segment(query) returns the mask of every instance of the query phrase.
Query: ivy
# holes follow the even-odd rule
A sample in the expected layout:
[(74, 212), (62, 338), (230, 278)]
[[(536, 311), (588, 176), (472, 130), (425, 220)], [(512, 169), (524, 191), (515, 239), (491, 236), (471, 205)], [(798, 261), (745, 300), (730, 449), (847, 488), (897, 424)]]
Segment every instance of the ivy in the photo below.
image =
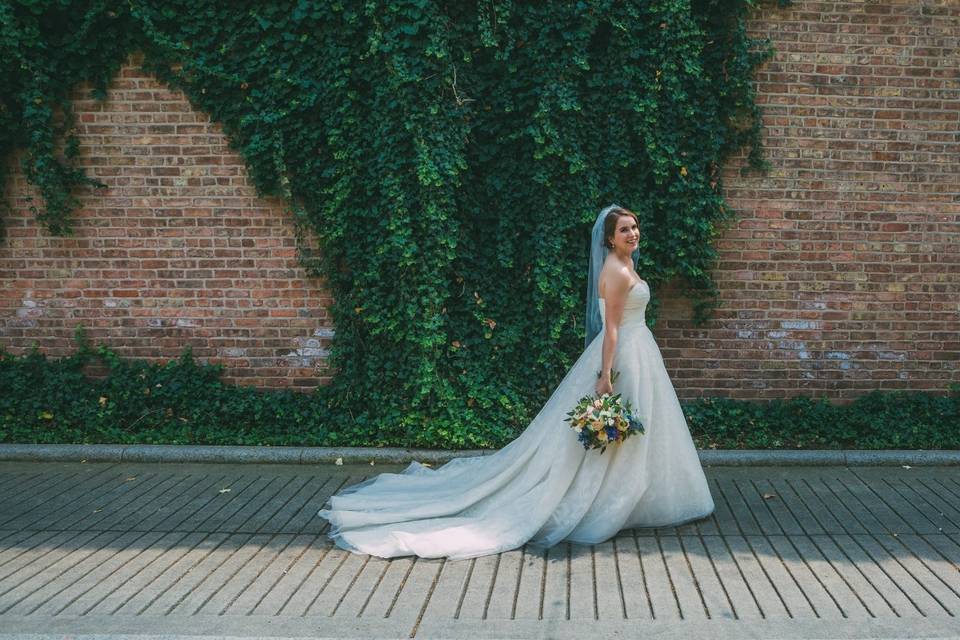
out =
[[(71, 233), (70, 215), (83, 188), (98, 184), (75, 165), (76, 137), (68, 96), (78, 82), (91, 82), (100, 97), (130, 51), (143, 51), (146, 68), (220, 122), (262, 194), (281, 196), (294, 214), (298, 237), (314, 234), (321, 249), (314, 254), (301, 244), (301, 260), (334, 293), (331, 313), (336, 329), (330, 355), (335, 378), (314, 393), (320, 418), (311, 426), (330, 444), (368, 443), (452, 447), (499, 447), (527, 425), (581, 349), (583, 293), (590, 227), (598, 209), (615, 200), (639, 214), (643, 233), (638, 271), (654, 287), (677, 277), (693, 302), (697, 324), (707, 320), (719, 293), (709, 273), (717, 255), (712, 242), (730, 212), (722, 201), (719, 168), (730, 154), (748, 145), (750, 168), (764, 169), (752, 73), (772, 52), (767, 43), (748, 37), (745, 26), (750, 0), (670, 0), (522, 3), (501, 0), (455, 3), (409, 0), (386, 3), (309, 0), (222, 3), (169, 0), (16, 0), (0, 5), (0, 70), (5, 89), (0, 99), (0, 154), (22, 151), (24, 172), (44, 201), (35, 211), (52, 234)], [(647, 313), (654, 322), (659, 302), (655, 296)]]
[[(179, 358), (160, 364), (122, 358), (106, 346), (92, 346), (81, 329), (77, 332), (78, 348), (72, 356), (50, 360), (36, 348), (18, 356), (0, 350), (0, 414), (0, 442), (41, 443), (185, 444), (295, 446), (330, 446), (337, 434), (313, 428), (324, 420), (324, 407), (310, 395), (290, 390), (262, 390), (220, 382), (223, 366), (195, 362), (188, 346)], [(948, 395), (919, 391), (872, 391), (845, 405), (831, 405), (825, 398), (815, 399), (800, 396), (760, 403), (726, 398), (702, 398), (681, 403), (696, 445), (703, 449), (960, 449), (960, 431), (953, 427), (960, 421), (960, 383), (950, 383)], [(98, 366), (106, 371), (95, 379), (85, 375), (88, 366)], [(350, 444), (369, 445), (377, 441), (367, 438)]]

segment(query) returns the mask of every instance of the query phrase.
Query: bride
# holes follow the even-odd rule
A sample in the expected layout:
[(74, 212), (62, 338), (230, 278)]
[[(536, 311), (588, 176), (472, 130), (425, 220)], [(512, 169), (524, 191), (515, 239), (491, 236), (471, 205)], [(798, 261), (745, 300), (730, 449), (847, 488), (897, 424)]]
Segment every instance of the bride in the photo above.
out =
[[(327, 534), (340, 548), (386, 558), (409, 555), (431, 558), (465, 559), (528, 546), (546, 548), (563, 541), (585, 544), (601, 543), (626, 528), (674, 526), (711, 515), (715, 505), (680, 405), (652, 333), (645, 323), (645, 309), (650, 297), (649, 286), (633, 270), (640, 232), (635, 213), (613, 204), (600, 212), (593, 227), (587, 292), (586, 347), (533, 420), (519, 436), (494, 454), (455, 458), (435, 469), (413, 462), (400, 473), (383, 473), (347, 487), (328, 499), (317, 514), (331, 523)], [(646, 429), (605, 450), (586, 450), (564, 418), (580, 397), (592, 393), (622, 393)], [(619, 371), (614, 390), (610, 371)]]

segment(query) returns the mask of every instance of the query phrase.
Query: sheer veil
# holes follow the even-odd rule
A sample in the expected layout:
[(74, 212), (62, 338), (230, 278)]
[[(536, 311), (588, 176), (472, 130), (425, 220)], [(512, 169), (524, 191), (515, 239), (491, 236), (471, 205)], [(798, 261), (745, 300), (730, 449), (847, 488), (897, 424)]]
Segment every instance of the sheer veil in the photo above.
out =
[[(603, 243), (603, 234), (604, 220), (607, 214), (614, 209), (623, 208), (616, 204), (611, 204), (600, 211), (593, 226), (591, 237), (589, 267), (587, 282), (585, 323), (586, 331), (584, 348), (586, 348), (602, 330), (602, 320), (599, 309), (599, 290), (598, 286), (600, 273), (609, 251)], [(631, 255), (635, 267), (639, 257), (639, 246)]]

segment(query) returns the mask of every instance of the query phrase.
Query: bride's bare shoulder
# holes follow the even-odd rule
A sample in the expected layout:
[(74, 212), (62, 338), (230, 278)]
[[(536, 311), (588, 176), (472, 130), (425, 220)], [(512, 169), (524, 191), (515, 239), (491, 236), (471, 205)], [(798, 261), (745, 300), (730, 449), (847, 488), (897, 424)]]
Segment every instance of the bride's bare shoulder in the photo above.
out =
[(629, 268), (615, 260), (608, 259), (604, 264), (599, 277), (599, 281), (600, 297), (605, 297), (605, 292), (608, 288), (625, 292), (632, 285), (633, 281)]

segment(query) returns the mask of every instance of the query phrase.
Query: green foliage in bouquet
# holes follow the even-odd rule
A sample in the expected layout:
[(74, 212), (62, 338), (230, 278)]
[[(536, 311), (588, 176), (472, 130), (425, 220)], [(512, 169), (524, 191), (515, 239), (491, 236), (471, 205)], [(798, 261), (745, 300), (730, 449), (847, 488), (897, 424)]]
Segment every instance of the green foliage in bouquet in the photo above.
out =
[[(527, 425), (582, 348), (584, 276), (590, 227), (599, 208), (615, 201), (635, 209), (644, 225), (639, 271), (652, 286), (676, 278), (694, 303), (696, 322), (705, 320), (718, 295), (709, 272), (717, 254), (713, 242), (731, 213), (723, 202), (720, 167), (732, 153), (749, 146), (748, 167), (761, 168), (759, 116), (751, 74), (773, 49), (746, 33), (751, 0), (615, 0), (536, 3), (490, 2), (274, 0), (220, 3), (185, 0), (11, 0), (0, 4), (0, 157), (18, 152), (27, 179), (40, 190), (35, 212), (54, 234), (71, 232), (71, 212), (95, 180), (80, 167), (70, 94), (78, 82), (88, 82), (101, 97), (128, 53), (140, 50), (146, 67), (218, 121), (246, 162), (260, 193), (281, 196), (290, 208), (300, 237), (312, 232), (321, 247), (315, 255), (302, 242), (300, 260), (332, 291), (335, 332), (330, 363), (336, 377), (313, 397), (319, 408), (304, 429), (323, 432), (329, 445), (496, 447)], [(659, 302), (654, 296), (648, 311), (654, 320)]]

